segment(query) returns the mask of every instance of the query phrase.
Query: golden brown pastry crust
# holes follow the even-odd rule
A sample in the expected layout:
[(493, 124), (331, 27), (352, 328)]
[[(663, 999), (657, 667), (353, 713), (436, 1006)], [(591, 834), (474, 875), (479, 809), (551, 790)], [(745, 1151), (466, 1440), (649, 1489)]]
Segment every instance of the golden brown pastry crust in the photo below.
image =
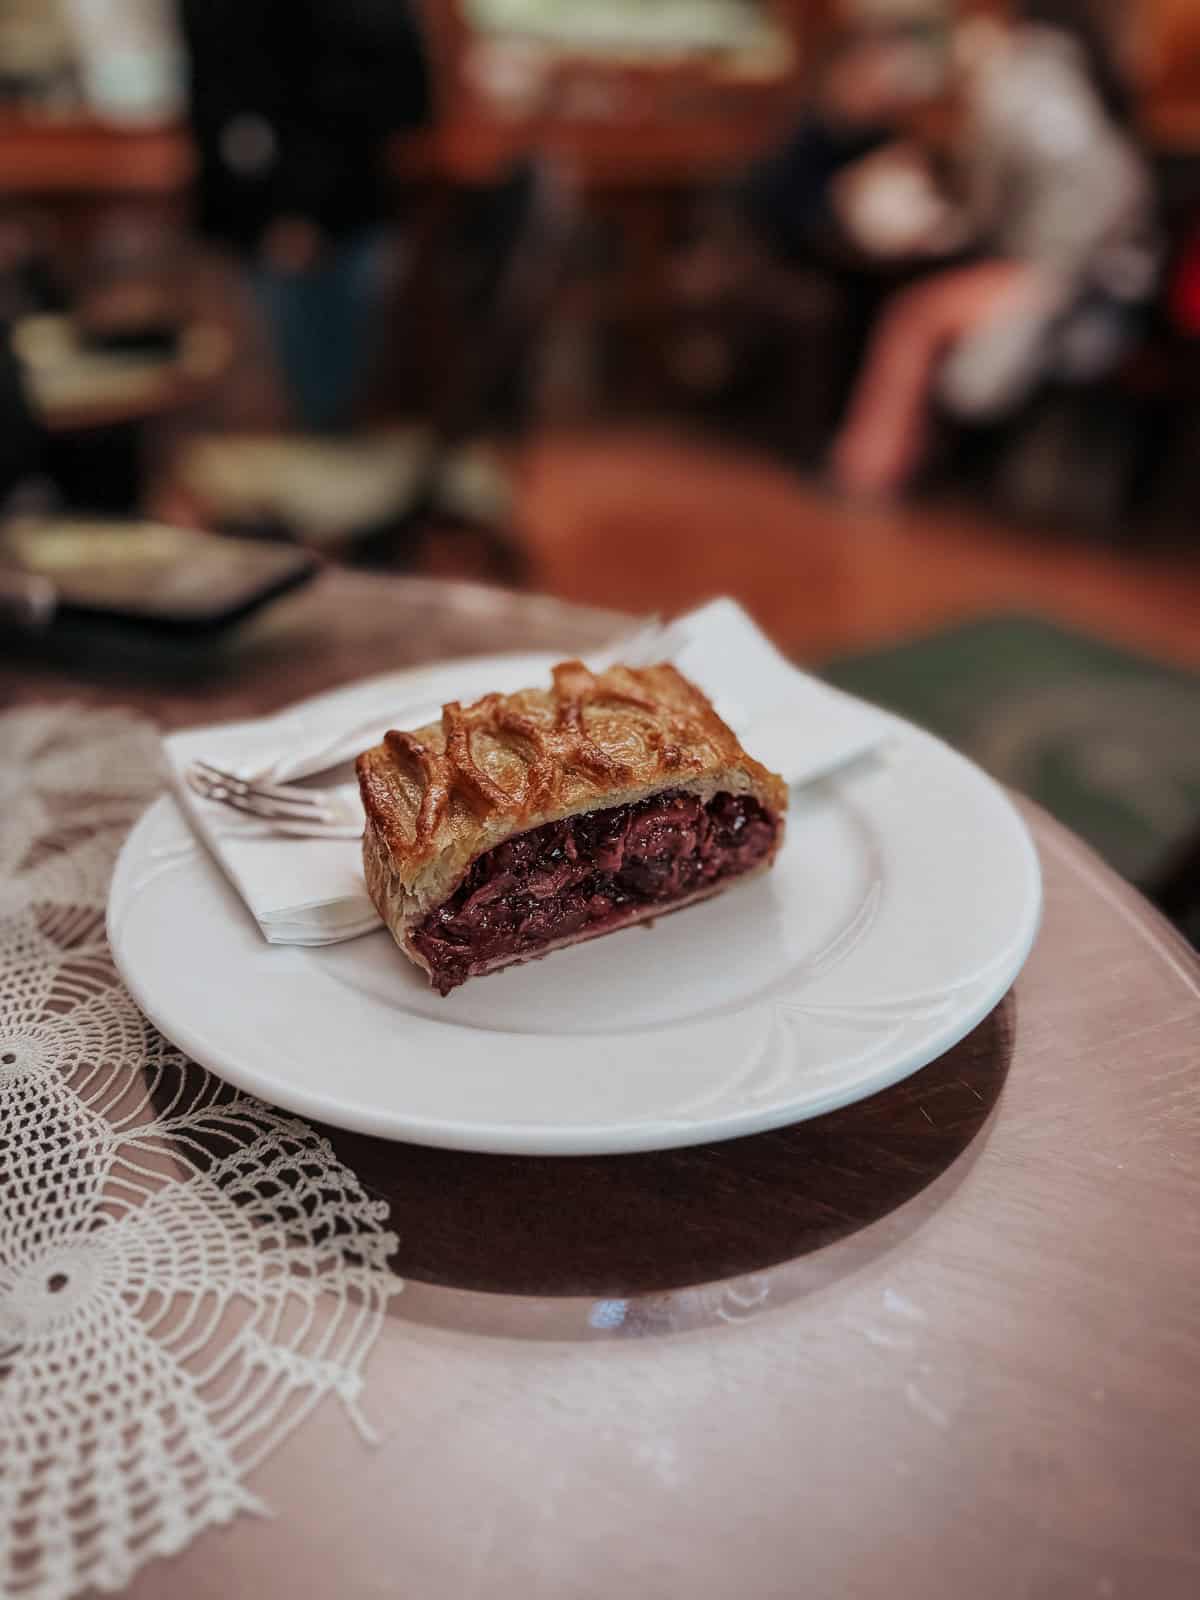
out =
[(709, 798), (720, 792), (751, 796), (781, 820), (789, 798), (783, 781), (749, 756), (700, 690), (669, 664), (638, 669), (616, 666), (596, 676), (580, 661), (568, 661), (553, 668), (553, 687), (485, 697), (473, 705), (446, 704), (441, 721), (412, 732), (389, 731), (383, 743), (361, 754), (356, 765), (366, 819), (363, 850), (366, 884), (378, 911), (408, 955), (425, 965), (406, 937), (425, 916), (452, 893), (476, 857), (515, 834), (576, 814), (635, 802), (669, 788)]

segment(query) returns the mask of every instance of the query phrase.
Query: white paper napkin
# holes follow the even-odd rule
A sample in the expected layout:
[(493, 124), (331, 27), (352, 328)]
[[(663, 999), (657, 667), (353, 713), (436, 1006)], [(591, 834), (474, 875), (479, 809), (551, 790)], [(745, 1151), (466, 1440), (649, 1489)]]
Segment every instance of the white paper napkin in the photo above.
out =
[(794, 786), (814, 781), (853, 761), (881, 742), (890, 726), (885, 714), (864, 702), (834, 689), (787, 662), (736, 601), (721, 598), (678, 620), (687, 641), (671, 656), (678, 669), (704, 690), (750, 754)]
[[(182, 772), (194, 758), (249, 773), (286, 758), (293, 770), (310, 765), (314, 753), (340, 743), (347, 729), (363, 729), (356, 748), (374, 744), (412, 701), (412, 675), (376, 678), (299, 704), (269, 719), (188, 730), (163, 741), (177, 797), (190, 821), (236, 887), (269, 943), (323, 945), (357, 937), (380, 924), (364, 886), (358, 841), (289, 838), (271, 835), (260, 825), (194, 793), (183, 781)], [(722, 598), (682, 618), (670, 628), (676, 666), (705, 691), (751, 753), (794, 785), (814, 781), (866, 753), (886, 736), (886, 716), (792, 666), (775, 649), (736, 602)], [(437, 715), (432, 705), (401, 725), (414, 726)]]

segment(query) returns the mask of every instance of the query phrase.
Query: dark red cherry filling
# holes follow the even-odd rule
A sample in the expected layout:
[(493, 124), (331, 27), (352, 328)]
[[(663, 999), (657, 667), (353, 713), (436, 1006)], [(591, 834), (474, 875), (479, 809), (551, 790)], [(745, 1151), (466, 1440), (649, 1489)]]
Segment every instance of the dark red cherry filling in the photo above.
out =
[(780, 823), (752, 797), (721, 793), (705, 803), (689, 793), (669, 791), (636, 803), (574, 816), (513, 837), (477, 858), (454, 894), (421, 922), (412, 942), (430, 966), (435, 987), (443, 994), (501, 961), (532, 954), (557, 941), (588, 937), (634, 920), (649, 907), (663, 907), (761, 864), (774, 847)]

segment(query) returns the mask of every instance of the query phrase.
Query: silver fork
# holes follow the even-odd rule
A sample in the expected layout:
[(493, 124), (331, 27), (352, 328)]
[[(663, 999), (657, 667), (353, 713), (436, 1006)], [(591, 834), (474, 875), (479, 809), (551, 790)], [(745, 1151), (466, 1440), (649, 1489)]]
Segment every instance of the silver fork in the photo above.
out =
[(363, 818), (349, 791), (304, 788), (296, 785), (273, 784), (245, 778), (203, 761), (195, 760), (185, 769), (184, 776), (189, 787), (205, 799), (221, 804), (269, 825), (271, 831), (286, 835), (332, 839), (357, 839), (363, 834)]

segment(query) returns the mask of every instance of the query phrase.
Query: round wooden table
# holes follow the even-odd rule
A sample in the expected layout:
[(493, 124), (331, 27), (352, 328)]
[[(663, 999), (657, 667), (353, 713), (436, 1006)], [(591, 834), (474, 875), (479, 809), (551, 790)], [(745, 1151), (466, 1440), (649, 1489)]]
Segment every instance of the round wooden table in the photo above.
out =
[[(1200, 1585), (1200, 965), (1156, 914), (1065, 830), (1026, 806), (1046, 874), (1046, 924), (1027, 969), (999, 1009), (951, 1054), (879, 1097), (795, 1128), (722, 1145), (632, 1157), (533, 1160), (432, 1151), (329, 1132), (339, 1152), (391, 1206), (404, 1279), (370, 1363), (362, 1407), (381, 1439), (368, 1447), (332, 1401), (313, 1414), (252, 1477), (274, 1519), (244, 1518), (144, 1571), (128, 1592), (142, 1600), (251, 1594), (576, 1597), (947, 1597), (1193, 1596)], [(146, 676), (146, 661), (109, 659), (107, 681), (87, 680), (63, 643), (55, 666), (28, 659), (0, 671), (9, 698), (135, 702), (170, 724), (271, 706), (315, 687), (423, 657), (506, 647), (584, 649), (612, 632), (616, 617), (462, 586), (333, 575), (280, 605), (208, 660)]]

